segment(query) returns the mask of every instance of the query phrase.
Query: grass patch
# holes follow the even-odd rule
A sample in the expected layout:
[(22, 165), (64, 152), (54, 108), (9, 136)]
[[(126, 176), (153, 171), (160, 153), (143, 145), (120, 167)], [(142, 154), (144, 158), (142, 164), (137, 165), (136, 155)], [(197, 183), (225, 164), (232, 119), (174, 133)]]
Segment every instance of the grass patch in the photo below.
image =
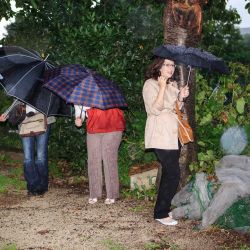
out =
[(1, 247), (0, 250), (17, 250), (17, 248), (15, 244), (6, 244), (2, 246), (0, 246)]
[(24, 180), (22, 180), (23, 169), (20, 164), (21, 164), (20, 161), (14, 160), (10, 157), (4, 154), (0, 154), (0, 167), (1, 165), (0, 171), (1, 169), (0, 176), (0, 193), (5, 193), (11, 190), (16, 190), (18, 191), (26, 188), (26, 184)]
[(155, 241), (151, 241), (145, 244), (144, 246), (145, 250), (160, 250), (164, 249), (175, 250), (180, 250), (179, 246), (177, 246), (177, 245), (173, 243), (169, 243), (166, 238), (166, 240), (161, 239), (163, 240), (157, 241), (159, 242)]
[(26, 185), (25, 181), (23, 181), (17, 178), (11, 178), (6, 176), (0, 175), (0, 193), (5, 193), (9, 191), (10, 190), (22, 190), (26, 188)]
[(156, 250), (161, 249), (161, 246), (163, 246), (159, 243), (151, 242), (149, 242), (144, 245), (145, 249), (146, 250)]
[(120, 243), (118, 242), (116, 242), (110, 239), (107, 239), (103, 241), (103, 245), (109, 249), (110, 250), (128, 250), (128, 248), (127, 248)]
[(241, 246), (240, 246), (239, 250), (250, 250), (250, 247), (246, 246), (248, 245), (243, 245)]
[(136, 213), (138, 212), (142, 212), (145, 208), (144, 206), (140, 205), (137, 206), (129, 209), (129, 210)]
[(23, 168), (21, 167), (17, 168), (10, 168), (9, 171), (9, 177), (11, 177), (15, 178), (20, 179), (20, 178), (23, 173)]

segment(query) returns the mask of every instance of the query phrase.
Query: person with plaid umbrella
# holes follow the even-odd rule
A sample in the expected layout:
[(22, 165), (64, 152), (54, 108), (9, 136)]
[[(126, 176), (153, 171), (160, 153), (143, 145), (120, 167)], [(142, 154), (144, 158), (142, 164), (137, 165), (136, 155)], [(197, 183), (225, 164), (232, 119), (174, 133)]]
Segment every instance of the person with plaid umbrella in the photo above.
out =
[(107, 197), (105, 201), (106, 204), (113, 204), (119, 195), (118, 160), (118, 151), (122, 137), (122, 133), (125, 129), (125, 121), (123, 111), (119, 108), (126, 108), (127, 104), (124, 97), (116, 84), (95, 71), (81, 65), (75, 64), (71, 65), (67, 65), (46, 71), (45, 83), (44, 86), (62, 98), (68, 103), (74, 104), (75, 110), (75, 126), (81, 127), (86, 115), (87, 119), (87, 140), (88, 162), (88, 169), (90, 196), (89, 203), (94, 204), (102, 195), (102, 160), (104, 164), (104, 171)]
[(106, 191), (107, 196), (104, 204), (113, 204), (118, 197), (119, 199), (119, 188), (118, 165), (118, 150), (122, 137), (122, 133), (125, 129), (125, 121), (123, 111), (118, 108), (113, 108), (105, 110), (78, 105), (74, 105), (75, 109), (75, 124), (77, 127), (81, 127), (86, 115), (87, 119), (86, 127), (87, 133), (87, 141), (88, 163), (89, 191), (90, 189), (89, 204), (95, 204), (102, 195), (102, 162), (103, 160)]

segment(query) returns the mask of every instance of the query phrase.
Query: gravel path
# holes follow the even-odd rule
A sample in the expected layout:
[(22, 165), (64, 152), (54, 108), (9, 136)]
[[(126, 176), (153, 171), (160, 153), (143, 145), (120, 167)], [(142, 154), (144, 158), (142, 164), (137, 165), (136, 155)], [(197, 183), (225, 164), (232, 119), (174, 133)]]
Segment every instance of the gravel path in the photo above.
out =
[(111, 205), (106, 205), (101, 201), (93, 205), (88, 205), (87, 202), (88, 197), (75, 191), (68, 189), (57, 189), (53, 188), (46, 194), (42, 197), (32, 197), (28, 198), (25, 191), (15, 195), (11, 194), (4, 197), (0, 197), (0, 249), (2, 249), (8, 244), (13, 244), (19, 249), (83, 250), (96, 249), (100, 250), (151, 249), (186, 249), (209, 250), (218, 249), (218, 239), (223, 245), (223, 237), (214, 236), (206, 231), (200, 232), (193, 230), (194, 223), (189, 221), (182, 221), (175, 227), (165, 227), (156, 222), (152, 218), (152, 203), (130, 200), (120, 200)]

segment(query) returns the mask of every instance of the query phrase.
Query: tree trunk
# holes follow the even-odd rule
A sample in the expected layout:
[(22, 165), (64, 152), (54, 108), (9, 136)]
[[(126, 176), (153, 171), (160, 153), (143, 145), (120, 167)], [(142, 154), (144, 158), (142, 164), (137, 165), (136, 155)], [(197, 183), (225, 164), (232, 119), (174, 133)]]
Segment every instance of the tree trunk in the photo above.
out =
[[(208, 0), (187, 0), (183, 1), (177, 0), (168, 0), (164, 10), (164, 15), (163, 19), (164, 27), (164, 44), (184, 45), (190, 47), (197, 47), (201, 39), (202, 15), (202, 10), (201, 8), (202, 4), (206, 4)], [(197, 161), (197, 144), (195, 141), (194, 143), (190, 143), (182, 147), (180, 161), (181, 173), (181, 178), (180, 185), (183, 186), (185, 185), (187, 177), (189, 174), (188, 166), (190, 162)], [(190, 94), (186, 101), (185, 112), (188, 118), (189, 123), (193, 130), (195, 136), (195, 88), (195, 71), (196, 70), (192, 69), (189, 82)], [(188, 71), (185, 64), (180, 66), (178, 65), (180, 82), (180, 86), (184, 86), (186, 84), (187, 80)]]

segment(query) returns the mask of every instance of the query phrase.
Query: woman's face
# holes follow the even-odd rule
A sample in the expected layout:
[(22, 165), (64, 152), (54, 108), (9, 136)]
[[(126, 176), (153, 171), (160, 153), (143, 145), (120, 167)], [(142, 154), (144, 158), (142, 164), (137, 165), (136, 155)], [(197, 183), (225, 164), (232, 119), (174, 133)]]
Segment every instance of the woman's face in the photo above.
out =
[(173, 61), (166, 59), (165, 59), (162, 66), (160, 70), (161, 76), (168, 78), (171, 78), (173, 76), (175, 69), (175, 65), (174, 61)]

